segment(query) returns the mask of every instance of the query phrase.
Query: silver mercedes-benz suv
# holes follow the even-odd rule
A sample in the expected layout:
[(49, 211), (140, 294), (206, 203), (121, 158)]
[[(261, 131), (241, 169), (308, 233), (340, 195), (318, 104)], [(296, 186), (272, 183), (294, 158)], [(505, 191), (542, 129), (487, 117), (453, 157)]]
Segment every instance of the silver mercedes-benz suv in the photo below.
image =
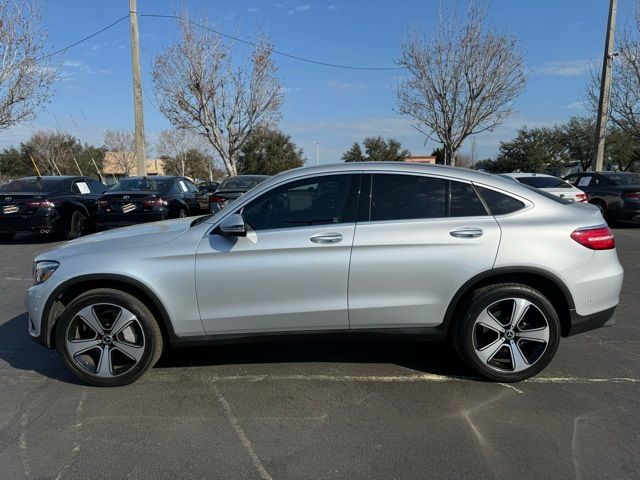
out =
[(623, 275), (612, 234), (596, 207), (564, 200), (496, 176), (449, 167), (377, 162), (344, 164), (298, 169), (273, 176), (213, 215), (140, 225), (84, 237), (37, 256), (33, 265), (34, 283), (26, 295), (30, 336), (50, 348), (56, 348), (67, 367), (82, 380), (92, 385), (115, 386), (133, 382), (156, 362), (165, 346), (193, 345), (258, 335), (305, 333), (389, 333), (450, 340), (463, 359), (484, 376), (500, 382), (521, 381), (539, 372), (552, 360), (561, 338), (604, 325), (612, 316), (619, 299)]

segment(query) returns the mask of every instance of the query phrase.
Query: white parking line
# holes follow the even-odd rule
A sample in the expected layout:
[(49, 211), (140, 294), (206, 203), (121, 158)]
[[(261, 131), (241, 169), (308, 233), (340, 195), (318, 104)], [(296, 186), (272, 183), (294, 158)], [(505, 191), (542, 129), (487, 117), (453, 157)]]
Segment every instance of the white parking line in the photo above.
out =
[[(350, 382), (363, 383), (367, 382), (390, 383), (404, 383), (427, 382), (440, 383), (479, 380), (475, 377), (451, 376), (432, 374), (400, 375), (333, 375), (315, 374), (305, 375), (301, 374), (285, 375), (212, 375), (203, 374), (202, 378), (213, 382), (234, 382), (238, 381), (249, 382), (280, 381), (309, 381), (332, 382)], [(595, 383), (640, 383), (640, 378), (621, 377), (535, 377), (519, 383), (523, 384), (531, 383), (542, 384), (590, 384)], [(157, 371), (163, 378), (168, 372)], [(509, 388), (508, 384), (499, 384)], [(513, 390), (519, 390), (515, 386)]]

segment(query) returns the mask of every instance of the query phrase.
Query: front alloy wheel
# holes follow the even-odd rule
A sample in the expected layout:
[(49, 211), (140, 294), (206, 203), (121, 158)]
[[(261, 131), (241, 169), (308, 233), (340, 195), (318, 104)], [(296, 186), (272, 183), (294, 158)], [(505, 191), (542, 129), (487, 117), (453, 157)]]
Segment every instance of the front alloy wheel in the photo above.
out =
[(110, 289), (97, 289), (83, 293), (68, 305), (56, 326), (56, 346), (63, 361), (71, 372), (86, 383), (97, 386), (120, 386), (133, 382), (156, 362), (162, 351), (162, 335), (154, 316), (142, 301), (130, 294), (122, 291)]
[(66, 338), (66, 348), (74, 362), (89, 373), (101, 377), (114, 377), (125, 373), (137, 365), (142, 358), (145, 346), (145, 338), (143, 329), (137, 317), (130, 311), (117, 305), (104, 303), (89, 305), (78, 312), (68, 326)]

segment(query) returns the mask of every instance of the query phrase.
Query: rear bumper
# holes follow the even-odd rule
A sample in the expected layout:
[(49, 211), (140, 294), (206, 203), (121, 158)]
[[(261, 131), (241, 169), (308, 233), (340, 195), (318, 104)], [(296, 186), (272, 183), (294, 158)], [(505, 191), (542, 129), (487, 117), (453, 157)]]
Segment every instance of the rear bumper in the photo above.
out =
[(60, 225), (59, 219), (61, 218), (57, 215), (24, 215), (8, 216), (4, 215), (0, 216), (0, 232), (8, 232), (12, 233), (23, 232), (48, 233), (57, 230)]
[(573, 311), (571, 313), (571, 324), (570, 329), (567, 335), (571, 336), (582, 333), (602, 327), (606, 325), (610, 326), (615, 323), (615, 311), (616, 307), (614, 307), (589, 315), (582, 316)]
[(142, 223), (155, 222), (165, 220), (169, 217), (167, 214), (132, 213), (130, 214), (106, 214), (97, 216), (95, 225), (97, 230), (103, 230), (128, 226)]

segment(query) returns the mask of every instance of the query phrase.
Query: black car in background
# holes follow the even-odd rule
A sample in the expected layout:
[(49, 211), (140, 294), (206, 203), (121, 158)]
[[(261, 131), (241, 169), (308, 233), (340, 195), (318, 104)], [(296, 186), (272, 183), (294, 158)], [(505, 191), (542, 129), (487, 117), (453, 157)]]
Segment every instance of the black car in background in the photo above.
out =
[(93, 228), (96, 210), (96, 201), (108, 188), (97, 180), (89, 177), (61, 176), (43, 176), (41, 177), (28, 177), (16, 180), (0, 187), (0, 240), (12, 240), (17, 232), (30, 232), (42, 234), (58, 234), (68, 239), (76, 238)]
[(640, 174), (625, 172), (585, 172), (568, 175), (565, 180), (588, 194), (588, 201), (598, 207), (605, 218), (609, 221), (614, 221), (640, 223)]
[(209, 195), (210, 211), (214, 213), (222, 209), (226, 203), (239, 197), (260, 183), (269, 178), (267, 175), (236, 175), (238, 176), (229, 177), (222, 181), (213, 195)]
[(197, 184), (201, 191), (206, 191), (210, 194), (214, 193), (216, 191), (220, 184), (220, 182), (214, 181), (203, 181)]
[(195, 184), (185, 177), (173, 176), (151, 176), (147, 177), (128, 177), (122, 179), (97, 200), (96, 228), (100, 230), (114, 228), (145, 222), (150, 222), (208, 213), (209, 209), (209, 202), (208, 193), (200, 190)]

